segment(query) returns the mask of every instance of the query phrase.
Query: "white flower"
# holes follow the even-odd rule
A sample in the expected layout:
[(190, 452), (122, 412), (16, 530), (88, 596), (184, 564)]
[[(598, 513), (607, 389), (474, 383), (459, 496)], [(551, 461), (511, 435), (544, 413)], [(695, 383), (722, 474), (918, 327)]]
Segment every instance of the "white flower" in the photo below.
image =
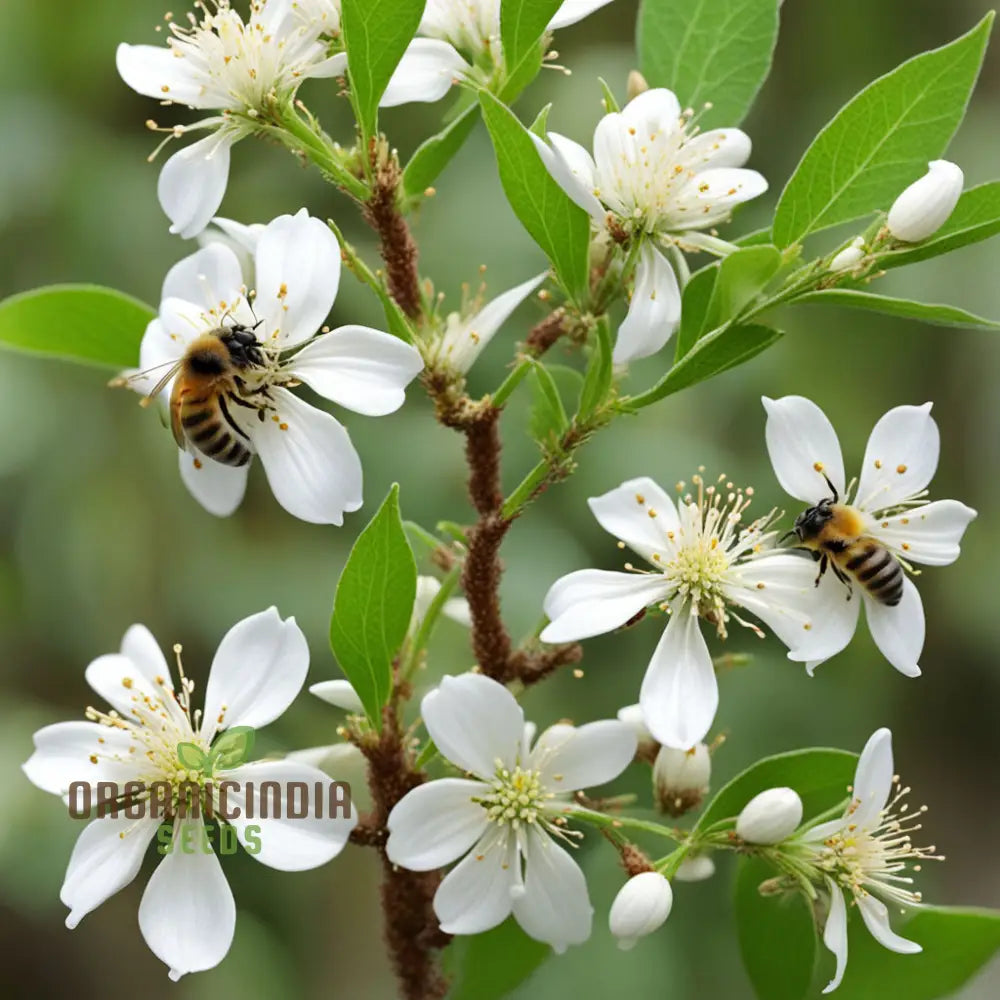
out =
[(831, 260), (829, 266), (830, 271), (835, 272), (853, 268), (865, 257), (864, 242), (863, 237), (859, 236), (853, 239), (850, 244), (838, 252)]
[(331, 705), (353, 714), (364, 715), (364, 710), (363, 704), (354, 687), (349, 681), (342, 679), (313, 683), (308, 689), (310, 693)]
[(648, 729), (643, 718), (641, 706), (637, 703), (619, 709), (616, 714), (618, 719), (628, 725), (636, 736), (638, 743), (638, 752), (647, 754), (651, 757), (657, 752), (659, 745)]
[[(410, 626), (411, 630), (415, 629), (423, 619), (435, 597), (441, 589), (441, 583), (436, 577), (421, 575), (417, 577), (417, 584), (413, 612), (413, 619)], [(442, 614), (461, 625), (471, 627), (472, 621), (468, 601), (464, 598), (447, 598), (441, 610)]]
[[(381, 100), (382, 107), (414, 102), (433, 102), (442, 98), (456, 82), (465, 79), (487, 83), (502, 63), (500, 35), (500, 0), (428, 0), (418, 31), (420, 36), (412, 41), (394, 73)], [(546, 27), (549, 32), (575, 23), (612, 0), (565, 0)]]
[(675, 881), (696, 882), (706, 880), (715, 874), (715, 865), (710, 855), (706, 854), (690, 854), (685, 856), (674, 875)]
[[(147, 789), (155, 782), (165, 782), (171, 790), (169, 812), (173, 817), (173, 846), (152, 874), (139, 907), (139, 927), (150, 949), (170, 968), (170, 979), (216, 966), (230, 948), (235, 926), (235, 903), (216, 854), (201, 850), (205, 831), (202, 812), (180, 815), (193, 781), (220, 816), (220, 781), (238, 782), (239, 792), (228, 790), (225, 812), (239, 806), (243, 815), (229, 820), (242, 844), (253, 852), (252, 834), (260, 839), (256, 860), (279, 870), (298, 871), (322, 865), (342, 851), (357, 818), (318, 818), (310, 800), (306, 818), (292, 819), (246, 817), (248, 783), (253, 782), (255, 800), (262, 782), (327, 784), (325, 775), (310, 765), (285, 761), (262, 761), (227, 767), (214, 764), (208, 773), (187, 771), (179, 758), (178, 744), (190, 743), (207, 753), (219, 735), (236, 726), (263, 727), (281, 715), (299, 692), (307, 672), (309, 655), (305, 638), (293, 618), (282, 621), (274, 607), (238, 622), (224, 637), (213, 660), (202, 712), (192, 712), (190, 701), (193, 684), (181, 674), (180, 690), (175, 689), (169, 666), (149, 630), (136, 624), (125, 633), (120, 652), (99, 657), (86, 668), (86, 682), (111, 705), (111, 711), (86, 710), (89, 721), (52, 724), (34, 734), (35, 752), (23, 767), (29, 779), (43, 790), (65, 797), (74, 782), (140, 783)], [(82, 831), (73, 850), (60, 895), (70, 911), (66, 921), (69, 928), (134, 879), (162, 819), (150, 807), (137, 819), (124, 814), (94, 819)], [(185, 838), (196, 846), (192, 853), (181, 849)], [(135, 793), (135, 807), (144, 801), (141, 793)]]
[(666, 920), (672, 908), (673, 894), (669, 880), (656, 871), (646, 871), (638, 874), (629, 879), (617, 894), (609, 914), (609, 925), (611, 932), (618, 940), (618, 947), (623, 950), (630, 950), (639, 939), (657, 930)]
[(387, 855), (392, 862), (418, 872), (437, 869), (463, 858), (440, 883), (433, 905), (443, 931), (452, 934), (477, 934), (500, 924), (511, 912), (527, 934), (561, 951), (590, 937), (592, 911), (582, 870), (555, 838), (570, 841), (563, 817), (573, 809), (569, 796), (576, 790), (605, 783), (620, 774), (634, 757), (636, 738), (625, 724), (609, 719), (575, 728), (561, 723), (548, 729), (531, 745), (534, 726), (526, 726), (522, 710), (511, 693), (499, 683), (476, 673), (456, 677), (447, 677), (421, 701), (422, 716), (431, 739), (445, 758), (474, 777), (435, 779), (412, 790), (392, 809), (388, 821)]
[(793, 789), (786, 787), (765, 789), (750, 800), (740, 813), (735, 824), (735, 832), (745, 843), (760, 845), (774, 845), (788, 838), (798, 827), (803, 817), (803, 804), (800, 797)]
[(434, 334), (423, 344), (428, 367), (449, 369), (460, 375), (466, 374), (499, 329), (515, 310), (548, 276), (545, 272), (501, 294), (481, 308), (475, 305), (475, 314), (462, 317), (460, 313), (448, 314), (443, 332)]
[[(362, 504), (361, 462), (344, 427), (335, 418), (298, 398), (289, 389), (300, 381), (328, 399), (361, 414), (376, 416), (393, 412), (404, 402), (404, 388), (423, 367), (418, 351), (392, 335), (352, 324), (316, 336), (337, 295), (341, 263), (339, 244), (327, 226), (302, 210), (295, 216), (282, 216), (269, 223), (257, 238), (255, 254), (255, 292), (248, 291), (238, 257), (228, 246), (215, 242), (176, 264), (165, 279), (159, 316), (149, 324), (141, 344), (140, 375), (130, 375), (129, 384), (145, 393), (183, 356), (189, 344), (201, 335), (239, 324), (255, 333), (260, 360), (242, 372), (242, 389), (226, 397), (228, 417), (241, 446), (238, 465), (224, 464), (204, 453), (212, 449), (220, 460), (229, 456), (218, 450), (227, 439), (216, 434), (197, 448), (194, 431), (179, 454), (182, 479), (195, 497), (209, 512), (222, 517), (234, 512), (245, 492), (250, 456), (259, 455), (277, 501), (294, 516), (315, 523), (343, 524), (344, 513), (357, 510)], [(161, 387), (160, 397), (168, 399), (172, 382)]]
[(920, 828), (918, 821), (925, 808), (908, 812), (902, 801), (909, 789), (892, 787), (899, 779), (894, 777), (890, 730), (883, 728), (871, 735), (859, 759), (852, 789), (852, 799), (843, 817), (809, 829), (802, 839), (812, 848), (812, 861), (824, 875), (830, 895), (830, 908), (822, 939), (836, 957), (836, 975), (822, 992), (830, 992), (838, 986), (846, 969), (848, 940), (845, 896), (858, 907), (865, 924), (875, 940), (891, 951), (907, 955), (922, 951), (921, 946), (894, 933), (889, 925), (888, 910), (883, 899), (895, 906), (913, 906), (920, 903), (920, 894), (908, 888), (914, 880), (907, 874), (909, 864), (915, 872), (921, 860), (936, 859), (934, 847), (921, 848), (913, 846), (909, 835)]
[(708, 792), (711, 772), (711, 758), (707, 744), (699, 743), (686, 750), (664, 746), (660, 748), (654, 762), (652, 775), (656, 799), (661, 809), (673, 816), (679, 816), (699, 806)]
[(922, 241), (932, 235), (945, 223), (952, 213), (962, 192), (964, 181), (963, 171), (955, 164), (944, 160), (935, 160), (928, 164), (928, 172), (902, 192), (890, 208), (887, 219), (887, 226), (892, 236), (901, 241), (911, 243)]
[(172, 224), (171, 231), (187, 238), (197, 235), (215, 214), (226, 192), (231, 145), (257, 130), (259, 119), (267, 120), (270, 102), (285, 104), (292, 99), (302, 81), (309, 77), (331, 77), (345, 72), (346, 53), (329, 54), (328, 37), (339, 32), (339, 5), (329, 0), (254, 0), (247, 22), (230, 7), (229, 0), (218, 0), (210, 5), (201, 5), (201, 19), (190, 13), (185, 24), (169, 19), (167, 46), (120, 44), (116, 54), (117, 69), (124, 82), (137, 92), (157, 100), (217, 113), (190, 125), (176, 125), (166, 130), (175, 138), (196, 130), (210, 130), (212, 134), (174, 154), (162, 168), (158, 191), (161, 204)]
[(651, 478), (634, 479), (588, 503), (601, 526), (647, 561), (653, 569), (638, 572), (576, 571), (555, 582), (545, 598), (544, 608), (551, 621), (540, 637), (554, 643), (581, 639), (609, 632), (623, 625), (652, 605), (670, 612), (669, 621), (648, 668), (640, 691), (640, 703), (648, 730), (661, 743), (684, 751), (702, 740), (713, 722), (718, 702), (718, 688), (712, 659), (697, 622), (705, 617), (723, 637), (730, 618), (760, 633), (760, 629), (744, 621), (733, 609), (741, 606), (763, 620), (785, 645), (806, 655), (828, 648), (823, 621), (812, 610), (822, 606), (815, 595), (813, 566), (793, 553), (774, 550), (775, 533), (769, 527), (772, 515), (743, 526), (742, 519), (753, 490), (738, 490), (722, 476), (716, 485), (705, 486), (700, 476), (692, 478), (698, 493), (673, 501)]
[[(788, 395), (778, 400), (762, 399), (768, 414), (766, 429), (767, 446), (775, 474), (787, 493), (813, 506), (831, 496), (831, 485), (857, 522), (858, 534), (874, 539), (908, 570), (911, 562), (937, 566), (947, 565), (958, 559), (960, 539), (977, 512), (955, 500), (926, 502), (926, 488), (937, 468), (940, 444), (938, 427), (930, 414), (931, 404), (895, 407), (878, 420), (869, 438), (853, 503), (846, 494), (844, 464), (836, 434), (825, 414), (810, 399)], [(920, 595), (908, 576), (904, 579), (901, 600), (893, 607), (873, 599), (862, 585), (826, 587), (827, 571), (819, 588), (831, 647), (820, 655), (809, 652), (793, 653), (791, 658), (808, 662), (809, 670), (844, 648), (854, 634), (861, 605), (865, 606), (869, 628), (878, 647), (894, 667), (908, 676), (917, 676), (925, 631), (924, 613)]]
[(767, 182), (758, 172), (742, 168), (752, 151), (749, 137), (738, 129), (717, 129), (699, 133), (690, 111), (683, 112), (675, 94), (659, 87), (639, 93), (619, 112), (607, 113), (596, 126), (593, 142), (593, 158), (584, 147), (557, 133), (548, 133), (548, 144), (532, 134), (532, 138), (550, 174), (579, 206), (589, 212), (599, 229), (607, 224), (643, 240), (628, 317), (619, 332), (614, 359), (618, 363), (653, 354), (663, 346), (680, 323), (680, 291), (672, 267), (654, 246), (675, 244), (692, 249), (712, 247), (718, 242), (693, 231), (711, 228), (728, 219), (734, 207), (767, 191)]

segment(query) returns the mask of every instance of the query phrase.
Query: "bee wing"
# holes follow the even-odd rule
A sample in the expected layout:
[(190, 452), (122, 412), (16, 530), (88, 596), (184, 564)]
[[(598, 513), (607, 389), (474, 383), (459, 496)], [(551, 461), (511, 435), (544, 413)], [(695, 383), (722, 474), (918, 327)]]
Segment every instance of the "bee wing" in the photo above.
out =
[(183, 385), (183, 380), (178, 378), (172, 390), (169, 404), (171, 428), (174, 437), (177, 444), (182, 450), (186, 450), (187, 444), (181, 420), (181, 412), (183, 399), (186, 389)]

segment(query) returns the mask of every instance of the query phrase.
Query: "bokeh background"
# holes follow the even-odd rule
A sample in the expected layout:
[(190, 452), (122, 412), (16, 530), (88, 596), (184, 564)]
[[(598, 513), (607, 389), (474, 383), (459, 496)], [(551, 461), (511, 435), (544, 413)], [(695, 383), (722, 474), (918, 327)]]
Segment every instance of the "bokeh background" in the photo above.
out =
[[(137, 932), (136, 911), (146, 873), (69, 933), (57, 895), (78, 825), (19, 773), (36, 727), (80, 716), (91, 699), (82, 671), (92, 657), (115, 648), (129, 623), (146, 622), (165, 646), (182, 640), (188, 671), (202, 686), (215, 645), (231, 623), (272, 603), (302, 622), (313, 652), (310, 681), (338, 676), (325, 636), (337, 576), (366, 513), (337, 530), (298, 523), (279, 509), (256, 469), (246, 504), (235, 517), (219, 522), (198, 508), (180, 484), (170, 435), (126, 393), (106, 390), (106, 373), (6, 353), (0, 356), (0, 937), (0, 990), (8, 996), (109, 996), (135, 987), (155, 997), (392, 997), (394, 989), (381, 944), (374, 858), (356, 847), (320, 871), (275, 873), (243, 855), (224, 860), (240, 908), (235, 943), (222, 967), (172, 984)], [(981, 511), (955, 568), (927, 571), (920, 584), (930, 622), (921, 680), (907, 680), (887, 666), (862, 628), (851, 648), (810, 679), (776, 645), (737, 630), (727, 648), (755, 654), (751, 665), (726, 673), (717, 725), (729, 738), (715, 759), (716, 785), (761, 755), (814, 744), (859, 749), (875, 726), (893, 727), (898, 766), (931, 809), (926, 828), (949, 861), (924, 872), (925, 897), (948, 904), (1000, 905), (997, 705), (999, 692), (996, 558), (1000, 520), (995, 471), (1000, 456), (997, 335), (805, 307), (783, 318), (789, 336), (759, 359), (618, 424), (586, 447), (577, 476), (545, 495), (508, 537), (504, 602), (515, 634), (532, 629), (549, 583), (574, 567), (618, 565), (614, 544), (590, 518), (584, 499), (643, 473), (670, 485), (702, 465), (756, 488), (761, 508), (785, 502), (768, 468), (760, 396), (799, 392), (819, 401), (839, 429), (849, 468), (857, 468), (871, 424), (890, 406), (933, 399), (944, 443), (933, 495), (961, 498)], [(157, 5), (105, 0), (101, 4), (7, 3), (0, 40), (0, 295), (56, 281), (99, 281), (155, 303), (166, 268), (195, 248), (170, 236), (155, 197), (157, 169), (144, 160), (155, 142), (142, 124), (154, 109), (119, 82), (113, 63), (118, 41), (154, 42)], [(787, 176), (816, 130), (860, 87), (909, 56), (965, 32), (987, 10), (985, 0), (842, 0), (835, 4), (789, 0), (773, 72), (745, 126), (755, 142), (752, 164), (771, 180), (772, 191), (733, 222), (733, 235), (764, 225)], [(616, 950), (605, 917), (621, 877), (611, 852), (594, 843), (582, 852), (597, 912), (592, 942), (544, 965), (517, 997), (560, 997), (604, 992), (677, 998), (750, 996), (734, 937), (727, 866), (709, 883), (678, 887), (673, 915), (665, 929), (627, 955)], [(480, 125), (415, 221), (423, 269), (455, 305), (463, 282), (478, 282), (481, 263), (494, 294), (538, 272), (542, 259), (503, 199), (488, 138)], [(469, 520), (459, 438), (434, 423), (427, 401), (415, 390), (403, 412), (378, 420), (345, 416), (365, 464), (367, 514), (397, 480), (407, 518)], [(635, 1), (620, 0), (557, 38), (572, 77), (546, 71), (519, 103), (525, 120), (552, 100), (551, 126), (585, 142), (600, 112), (599, 74), (620, 94), (634, 61)], [(223, 214), (251, 223), (307, 205), (314, 214), (332, 214), (370, 261), (375, 246), (350, 204), (281, 150), (247, 142), (237, 148)], [(527, 712), (539, 722), (601, 718), (634, 699), (658, 631), (650, 622), (627, 633), (588, 642), (583, 679), (564, 673), (525, 697)], [(891, 273), (879, 289), (1000, 316), (995, 243)], [(972, 185), (1000, 174), (1000, 53), (994, 44), (966, 121), (950, 150)], [(303, 694), (286, 716), (258, 737), (264, 751), (332, 742), (338, 712)], [(541, 310), (528, 303), (493, 343), (474, 372), (473, 389), (497, 385), (514, 346)], [(508, 488), (534, 463), (524, 398), (516, 398), (503, 424)], [(389, 111), (382, 123), (404, 155), (437, 127), (446, 104)], [(426, 680), (471, 664), (464, 630), (447, 621), (436, 639)], [(335, 137), (349, 140), (349, 120), (327, 84), (318, 80), (301, 93)], [(380, 322), (371, 293), (345, 275), (333, 320)], [(962, 995), (986, 998), (1000, 992), (1000, 967), (993, 966)], [(665, 362), (661, 356), (636, 367), (635, 380), (650, 382)], [(621, 783), (646, 796), (645, 774)]]

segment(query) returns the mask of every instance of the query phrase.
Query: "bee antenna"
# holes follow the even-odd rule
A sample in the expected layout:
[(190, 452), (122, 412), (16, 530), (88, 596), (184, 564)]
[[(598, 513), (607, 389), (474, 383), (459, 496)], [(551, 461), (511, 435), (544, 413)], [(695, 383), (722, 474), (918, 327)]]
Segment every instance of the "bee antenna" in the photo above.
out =
[(827, 474), (823, 472), (823, 476), (831, 492), (832, 501), (835, 503), (839, 501), (839, 493)]
[(779, 544), (783, 544), (785, 540), (792, 536), (796, 535), (795, 529), (791, 529), (784, 534), (779, 540)]

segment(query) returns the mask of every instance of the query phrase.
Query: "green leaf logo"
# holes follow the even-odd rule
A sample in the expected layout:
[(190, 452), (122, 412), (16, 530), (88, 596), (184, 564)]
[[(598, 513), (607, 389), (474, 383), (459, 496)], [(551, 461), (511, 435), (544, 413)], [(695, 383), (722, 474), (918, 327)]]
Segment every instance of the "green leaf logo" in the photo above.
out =
[(177, 745), (177, 757), (182, 766), (191, 771), (202, 771), (206, 762), (206, 757), (204, 751), (194, 743), (185, 742)]
[(244, 763), (248, 758), (255, 741), (255, 730), (248, 726), (236, 726), (224, 732), (216, 741), (211, 750), (206, 763), (211, 766), (226, 769), (230, 769)]

